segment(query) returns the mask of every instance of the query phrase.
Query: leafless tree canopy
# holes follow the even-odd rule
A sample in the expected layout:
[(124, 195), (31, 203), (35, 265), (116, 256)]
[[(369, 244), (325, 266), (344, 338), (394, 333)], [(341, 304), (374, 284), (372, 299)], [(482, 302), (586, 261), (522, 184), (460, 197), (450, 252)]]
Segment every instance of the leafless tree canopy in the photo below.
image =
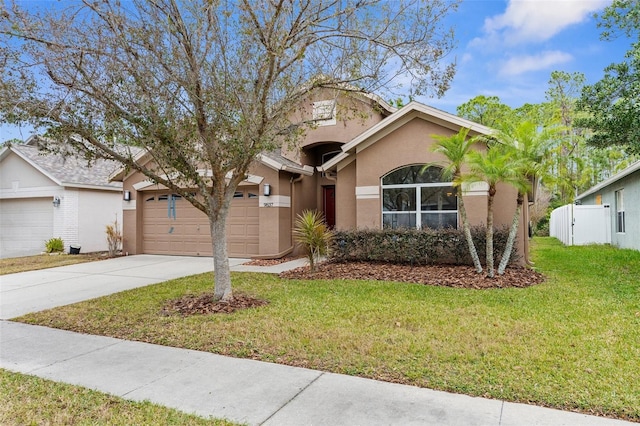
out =
[[(243, 180), (256, 154), (281, 142), (284, 129), (297, 128), (289, 119), (301, 99), (313, 88), (321, 87), (386, 94), (443, 95), (453, 76), (455, 63), (446, 61), (453, 44), (453, 31), (443, 26), (443, 18), (457, 6), (457, 1), (441, 0), (207, 0), (81, 0), (64, 2), (39, 13), (26, 2), (0, 5), (0, 120), (7, 122), (29, 122), (47, 130), (54, 140), (67, 140), (88, 155), (112, 158), (183, 195), (214, 221), (223, 220), (237, 184)], [(154, 159), (154, 167), (137, 163), (129, 151), (114, 148), (122, 144), (145, 148)], [(198, 188), (205, 198), (195, 198), (185, 188)]]

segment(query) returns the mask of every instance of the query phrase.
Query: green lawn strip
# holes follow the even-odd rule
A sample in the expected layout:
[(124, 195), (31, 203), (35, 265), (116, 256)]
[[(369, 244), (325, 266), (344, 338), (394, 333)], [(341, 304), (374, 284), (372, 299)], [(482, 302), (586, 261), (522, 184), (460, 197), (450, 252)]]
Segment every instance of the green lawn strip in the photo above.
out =
[(0, 259), (0, 275), (44, 269), (81, 263), (105, 259), (108, 257), (98, 254), (90, 254), (70, 255), (63, 253), (57, 254), (42, 254), (38, 255), (14, 258), (10, 258)]
[(523, 289), (469, 290), (388, 282), (341, 280), (307, 281), (283, 280), (268, 274), (234, 273), (234, 289), (271, 301), (268, 306), (225, 315), (180, 317), (160, 315), (165, 301), (189, 293), (212, 291), (211, 274), (193, 276), (23, 317), (21, 321), (66, 329), (306, 367), (474, 395), (524, 402), (640, 421), (640, 253), (603, 247), (563, 247), (553, 239), (540, 239), (532, 247), (536, 267), (550, 278), (545, 284)]
[(210, 420), (146, 402), (134, 402), (81, 387), (58, 383), (32, 376), (15, 373), (0, 369), (0, 424), (5, 425), (45, 424), (52, 425), (92, 425), (99, 424), (122, 425), (203, 425), (230, 426), (236, 424), (222, 420)]

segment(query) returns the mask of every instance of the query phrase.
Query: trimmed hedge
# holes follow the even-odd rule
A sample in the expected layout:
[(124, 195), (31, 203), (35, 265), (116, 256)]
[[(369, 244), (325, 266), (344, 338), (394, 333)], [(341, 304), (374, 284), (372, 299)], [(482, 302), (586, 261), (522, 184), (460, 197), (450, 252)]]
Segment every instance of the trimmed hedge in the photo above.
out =
[[(417, 265), (444, 264), (473, 265), (463, 230), (450, 228), (442, 229), (427, 229), (421, 230), (404, 228), (402, 229), (362, 229), (343, 231), (335, 231), (329, 256), (330, 260), (339, 262), (356, 261), (367, 261)], [(509, 229), (505, 227), (494, 230), (494, 256), (496, 268), (500, 260), (507, 240)], [(484, 225), (470, 228), (480, 260), (484, 265), (486, 256), (485, 231)], [(514, 251), (511, 256), (510, 263), (514, 263), (519, 257), (514, 245)]]

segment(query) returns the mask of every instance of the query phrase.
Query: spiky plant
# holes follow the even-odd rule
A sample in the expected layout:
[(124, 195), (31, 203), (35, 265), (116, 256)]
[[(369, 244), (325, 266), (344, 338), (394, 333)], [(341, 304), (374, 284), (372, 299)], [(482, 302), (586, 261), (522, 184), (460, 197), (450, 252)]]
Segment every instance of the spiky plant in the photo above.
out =
[(315, 272), (319, 258), (327, 254), (329, 245), (333, 236), (333, 234), (326, 224), (323, 214), (315, 210), (304, 210), (301, 214), (297, 215), (294, 232), (294, 239), (304, 247), (307, 253), (311, 272)]

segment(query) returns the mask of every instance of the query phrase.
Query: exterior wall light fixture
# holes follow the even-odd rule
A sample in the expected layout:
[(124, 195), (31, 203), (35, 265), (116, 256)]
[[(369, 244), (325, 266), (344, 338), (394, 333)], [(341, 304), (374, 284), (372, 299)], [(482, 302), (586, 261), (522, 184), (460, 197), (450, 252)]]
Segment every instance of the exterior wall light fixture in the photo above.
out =
[(123, 192), (123, 200), (126, 201), (131, 201), (131, 191), (127, 190), (126, 190), (124, 191)]
[(56, 196), (54, 196), (53, 199), (53, 206), (55, 207), (59, 207), (60, 205), (61, 200), (60, 197)]
[(271, 189), (270, 184), (264, 184), (263, 189), (263, 195), (266, 196), (270, 196), (271, 194)]

